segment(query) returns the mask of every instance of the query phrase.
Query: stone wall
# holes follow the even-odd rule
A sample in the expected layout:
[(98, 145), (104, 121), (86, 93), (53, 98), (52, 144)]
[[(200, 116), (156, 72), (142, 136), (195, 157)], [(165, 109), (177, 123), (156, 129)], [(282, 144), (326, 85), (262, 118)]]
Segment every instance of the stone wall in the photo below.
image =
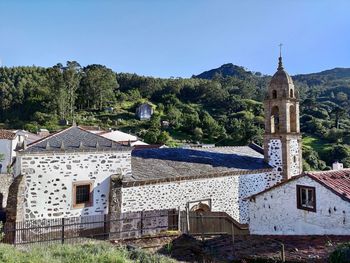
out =
[(273, 139), (269, 141), (268, 146), (269, 165), (270, 165), (275, 168), (279, 171), (282, 171), (283, 167), (282, 156), (282, 145), (281, 140), (277, 139)]
[[(28, 154), (19, 157), (21, 173), (24, 177), (25, 183), (24, 201), (22, 205), (24, 206), (24, 216), (22, 220), (65, 217), (84, 216), (108, 213), (108, 207), (110, 176), (114, 174), (118, 174), (125, 175), (131, 172), (131, 152), (75, 152), (73, 153)], [(93, 205), (88, 207), (75, 209), (72, 207), (73, 193), (73, 182), (85, 181), (93, 183)]]
[(211, 211), (217, 211), (226, 212), (239, 222), (244, 223), (248, 222), (248, 202), (244, 199), (249, 196), (261, 191), (275, 184), (281, 180), (281, 176), (275, 172), (239, 175), (228, 175), (220, 177), (177, 181), (173, 182), (127, 187), (122, 187), (122, 201), (121, 212), (124, 213), (128, 212), (153, 211), (168, 209), (178, 209), (185, 210), (188, 203), (200, 200), (211, 199)]
[(1, 208), (6, 208), (7, 204), (7, 200), (9, 192), (10, 185), (12, 184), (13, 180), (13, 175), (11, 174), (0, 174), (0, 194), (2, 195), (2, 199)]
[(300, 168), (301, 161), (299, 159), (300, 154), (299, 151), (299, 144), (297, 139), (291, 139), (290, 141), (290, 145), (289, 149), (290, 151), (289, 155), (291, 162), (290, 172), (291, 176), (295, 176), (300, 174), (301, 169)]
[[(344, 200), (309, 177), (305, 176), (275, 188), (256, 197), (255, 200), (250, 202), (250, 233), (257, 235), (350, 235), (350, 202)], [(296, 185), (302, 185), (316, 187), (316, 212), (311, 212), (303, 210), (297, 208), (296, 191)]]

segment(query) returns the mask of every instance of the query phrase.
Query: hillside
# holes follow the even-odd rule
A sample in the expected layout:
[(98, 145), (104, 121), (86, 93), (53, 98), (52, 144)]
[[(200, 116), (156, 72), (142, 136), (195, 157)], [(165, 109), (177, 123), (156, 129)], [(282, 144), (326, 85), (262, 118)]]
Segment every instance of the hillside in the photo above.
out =
[[(177, 145), (185, 143), (214, 143), (218, 145), (244, 145), (252, 141), (261, 143), (264, 130), (264, 115), (262, 103), (267, 85), (270, 77), (248, 71), (242, 67), (231, 64), (226, 64), (216, 69), (210, 70), (188, 79), (163, 79), (124, 73), (116, 73), (102, 65), (90, 65), (82, 68), (75, 60), (64, 65), (58, 64), (50, 68), (30, 67), (0, 68), (0, 120), (2, 128), (22, 128), (35, 132), (41, 127), (54, 131), (64, 128), (60, 123), (76, 121), (79, 125), (98, 125), (104, 128), (115, 128), (135, 134), (151, 143), (166, 143), (170, 145)], [(306, 169), (325, 169), (335, 160), (343, 161), (350, 168), (350, 120), (349, 116), (350, 108), (348, 97), (350, 96), (350, 69), (337, 68), (317, 73), (293, 76), (296, 87), (300, 88), (301, 102), (301, 127), (304, 134), (304, 164)], [(156, 112), (150, 121), (140, 121), (135, 116), (135, 111), (138, 105), (145, 102), (150, 103)], [(162, 121), (167, 121), (168, 125), (162, 125)]]
[(222, 78), (229, 77), (234, 77), (240, 79), (245, 79), (253, 77), (258, 77), (262, 75), (262, 74), (258, 72), (256, 73), (250, 72), (252, 71), (247, 71), (244, 67), (235, 65), (231, 63), (230, 63), (222, 65), (218, 68), (209, 70), (199, 74), (200, 75), (193, 75), (194, 78), (199, 78), (204, 79), (211, 80), (218, 77), (224, 77)]

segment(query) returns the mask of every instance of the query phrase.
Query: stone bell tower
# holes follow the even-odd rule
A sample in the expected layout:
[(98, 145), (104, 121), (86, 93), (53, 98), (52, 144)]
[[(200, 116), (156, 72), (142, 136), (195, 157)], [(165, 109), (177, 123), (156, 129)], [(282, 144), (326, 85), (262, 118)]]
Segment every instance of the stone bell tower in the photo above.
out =
[(294, 176), (299, 175), (302, 171), (302, 146), (300, 130), (299, 113), (299, 95), (294, 86), (292, 79), (284, 69), (283, 67), (281, 54), (280, 54), (278, 67), (277, 71), (271, 79), (266, 97), (264, 101), (265, 115), (264, 153), (265, 161), (267, 162), (277, 170), (281, 172), (283, 180), (288, 179)]

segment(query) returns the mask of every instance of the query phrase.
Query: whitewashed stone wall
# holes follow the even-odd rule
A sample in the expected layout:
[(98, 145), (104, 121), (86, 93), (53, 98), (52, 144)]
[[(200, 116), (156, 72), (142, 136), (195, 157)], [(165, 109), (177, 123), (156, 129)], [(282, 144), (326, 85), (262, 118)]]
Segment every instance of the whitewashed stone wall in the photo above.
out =
[(282, 158), (282, 145), (281, 140), (277, 139), (273, 139), (269, 141), (268, 146), (268, 148), (269, 164), (273, 167), (277, 169), (275, 170), (282, 171), (283, 167)]
[[(110, 176), (113, 174), (120, 174), (125, 175), (131, 172), (131, 152), (98, 152), (94, 153), (84, 152), (75, 153), (37, 154), (31, 154), (24, 155), (19, 158), (21, 172), (25, 178), (24, 207), (24, 218), (21, 220), (81, 216), (103, 214), (108, 212), (108, 205)], [(93, 205), (90, 207), (75, 209), (72, 207), (73, 193), (73, 182), (88, 181), (93, 182)]]
[[(250, 201), (250, 233), (257, 235), (350, 235), (350, 202), (344, 200), (315, 181), (306, 176), (295, 180), (262, 194), (257, 196), (255, 201)], [(316, 187), (316, 212), (311, 212), (303, 210), (297, 208), (296, 191), (296, 185), (302, 185)]]
[(177, 209), (179, 206), (181, 210), (185, 210), (187, 203), (207, 199), (211, 199), (212, 211), (217, 211), (226, 212), (239, 222), (246, 223), (248, 219), (248, 202), (243, 199), (247, 197), (263, 190), (275, 184), (281, 180), (280, 175), (276, 175), (276, 172), (270, 172), (268, 173), (237, 175), (225, 176), (221, 177), (179, 181), (173, 182), (122, 188), (122, 202), (121, 211), (124, 213), (128, 212), (147, 211), (167, 209)]
[(290, 167), (291, 176), (299, 175), (300, 173), (300, 169), (299, 150), (299, 145), (298, 140), (294, 139), (293, 139), (291, 140), (290, 141), (290, 148), (289, 146), (290, 152), (289, 152), (291, 163), (291, 169)]

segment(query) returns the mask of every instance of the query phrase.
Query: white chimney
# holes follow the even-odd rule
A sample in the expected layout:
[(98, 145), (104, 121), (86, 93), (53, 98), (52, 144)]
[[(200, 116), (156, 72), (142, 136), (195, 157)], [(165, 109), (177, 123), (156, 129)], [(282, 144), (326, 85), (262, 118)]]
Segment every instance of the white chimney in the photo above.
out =
[(343, 168), (343, 163), (341, 163), (337, 161), (332, 164), (332, 169), (335, 170), (342, 170)]

